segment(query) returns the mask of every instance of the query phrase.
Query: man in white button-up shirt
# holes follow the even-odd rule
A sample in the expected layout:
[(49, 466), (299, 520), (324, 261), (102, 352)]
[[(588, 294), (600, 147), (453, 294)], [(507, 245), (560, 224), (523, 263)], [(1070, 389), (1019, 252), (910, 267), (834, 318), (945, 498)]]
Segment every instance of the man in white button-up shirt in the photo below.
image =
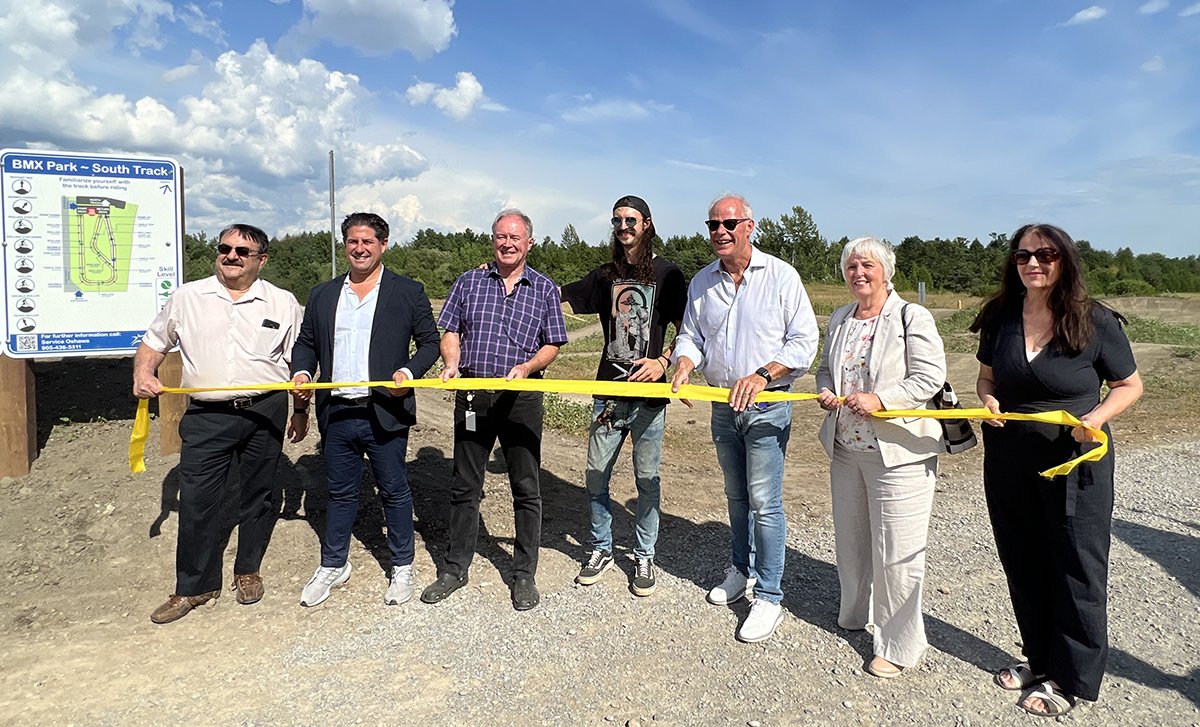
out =
[[(250, 605), (263, 598), (264, 586), (258, 571), (278, 512), (273, 478), (283, 441), (288, 397), (284, 391), (220, 391), (194, 394), (178, 428), (182, 443), (179, 467), (179, 525), (176, 556), (176, 591), (150, 617), (157, 624), (174, 622), (199, 605), (219, 597), (222, 580), (222, 495), (231, 467), (239, 467), (241, 484), (237, 554), (234, 566), (234, 587), (237, 602)], [(268, 256), (268, 238), (260, 228), (237, 223), (219, 233), (214, 276), (187, 283), (175, 291), (146, 333), (134, 359), (133, 394), (140, 398), (153, 398), (163, 391), (155, 371), (171, 348), (178, 347), (183, 359), (182, 385), (186, 387), (213, 387), (286, 381), (292, 348), (300, 327), (301, 309), (293, 294), (258, 278)], [(307, 403), (299, 403), (287, 429), (294, 442), (307, 432)]]
[(786, 522), (782, 501), (783, 461), (790, 433), (792, 410), (790, 402), (759, 404), (754, 400), (762, 390), (787, 389), (813, 362), (819, 335), (812, 307), (796, 269), (756, 248), (749, 242), (755, 226), (751, 205), (738, 195), (725, 195), (711, 205), (707, 222), (711, 243), (718, 259), (697, 273), (690, 284), (682, 330), (676, 339), (674, 389), (687, 382), (692, 371), (699, 368), (710, 385), (730, 388), (729, 402), (712, 404), (711, 430), (724, 478), (730, 516), (732, 563), (723, 582), (708, 593), (708, 602), (725, 606), (753, 592), (751, 612), (736, 635), (744, 642), (768, 640), (782, 619), (781, 584), (786, 548)]

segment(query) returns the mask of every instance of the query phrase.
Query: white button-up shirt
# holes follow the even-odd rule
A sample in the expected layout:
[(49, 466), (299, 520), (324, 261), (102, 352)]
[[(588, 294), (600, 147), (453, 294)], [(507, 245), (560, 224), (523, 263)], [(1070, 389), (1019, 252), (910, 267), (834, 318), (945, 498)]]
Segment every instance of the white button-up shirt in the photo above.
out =
[[(350, 279), (347, 274), (341, 293), (335, 315), (332, 380), (338, 382), (370, 381), (369, 368), (370, 341), (382, 275), (378, 278), (372, 289), (360, 300), (358, 296), (350, 287)], [(335, 388), (331, 393), (336, 396), (347, 398), (356, 398), (368, 396), (368, 387)]]
[(719, 259), (698, 272), (689, 284), (688, 301), (681, 330), (675, 342), (674, 360), (686, 355), (711, 385), (727, 387), (772, 361), (794, 370), (772, 382), (770, 388), (790, 386), (795, 379), (806, 373), (815, 356), (819, 334), (812, 306), (797, 270), (781, 260), (752, 247), (751, 258), (740, 285), (735, 285), (732, 276), (722, 269)]
[[(236, 302), (216, 276), (180, 285), (144, 334), (143, 341), (150, 348), (165, 354), (178, 345), (183, 359), (182, 386), (187, 387), (214, 387), (288, 381), (292, 348), (300, 327), (303, 311), (291, 293), (259, 278)], [(195, 393), (190, 397), (203, 401), (220, 401), (264, 393), (260, 391)]]

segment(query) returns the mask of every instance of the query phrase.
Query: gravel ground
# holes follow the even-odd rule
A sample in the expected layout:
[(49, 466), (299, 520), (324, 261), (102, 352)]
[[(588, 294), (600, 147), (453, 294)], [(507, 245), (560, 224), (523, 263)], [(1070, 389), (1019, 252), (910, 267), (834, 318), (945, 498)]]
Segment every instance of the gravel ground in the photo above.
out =
[[(217, 724), (880, 724), (1037, 724), (1015, 707), (1016, 695), (993, 687), (989, 673), (1018, 654), (1018, 638), (987, 523), (976, 456), (946, 459), (932, 518), (925, 609), (931, 647), (921, 667), (889, 682), (863, 674), (871, 636), (837, 628), (832, 522), (822, 509), (791, 513), (783, 621), (772, 641), (743, 645), (733, 639), (748, 606), (711, 607), (702, 598), (726, 566), (728, 529), (721, 507), (663, 516), (659, 546), (659, 586), (652, 598), (634, 598), (627, 590), (633, 564), (622, 551), (619, 567), (590, 589), (571, 584), (586, 527), (577, 485), (565, 503), (562, 483), (582, 481), (578, 466), (556, 466), (547, 504), (539, 580), (544, 602), (532, 612), (514, 613), (504, 584), (512, 528), (505, 483), (495, 467), (489, 478), (480, 550), (469, 585), (443, 604), (384, 607), (380, 536), (360, 533), (351, 556), (357, 568), (351, 581), (320, 608), (302, 609), (294, 601), (315, 557), (314, 503), (293, 492), (267, 558), (268, 599), (251, 609), (237, 606), (230, 595), (169, 627), (151, 627), (144, 616), (160, 600), (174, 551), (174, 516), (166, 517), (170, 478), (129, 478), (80, 463), (91, 482), (49, 480), (43, 473), (1, 484), (0, 493), (23, 509), (46, 497), (45, 512), (3, 521), (14, 556), (5, 561), (7, 605), (0, 603), (6, 642), (0, 649), (0, 722), (12, 724), (145, 724), (198, 719)], [(1200, 725), (1200, 663), (1187, 641), (1200, 624), (1200, 441), (1119, 451), (1110, 597), (1111, 658), (1100, 702), (1078, 708), (1063, 722), (1114, 725)], [(429, 584), (444, 541), (444, 494), (436, 488), (417, 492), (419, 583)], [(449, 463), (441, 453), (447, 433), (430, 426), (414, 434), (414, 481), (440, 481)], [(21, 527), (52, 541), (73, 521), (86, 536), (68, 536), (61, 567), (38, 570), (37, 538), (16, 542), (10, 530)], [(144, 525), (158, 514), (162, 482), (161, 536), (131, 547), (112, 545), (86, 572), (70, 563)], [(104, 481), (120, 491), (71, 510), (57, 499), (68, 486), (80, 497)], [(91, 451), (120, 451), (125, 426), (96, 425)], [(290, 466), (307, 489), (321, 469), (305, 455)], [(617, 542), (631, 542), (631, 516), (617, 512)]]

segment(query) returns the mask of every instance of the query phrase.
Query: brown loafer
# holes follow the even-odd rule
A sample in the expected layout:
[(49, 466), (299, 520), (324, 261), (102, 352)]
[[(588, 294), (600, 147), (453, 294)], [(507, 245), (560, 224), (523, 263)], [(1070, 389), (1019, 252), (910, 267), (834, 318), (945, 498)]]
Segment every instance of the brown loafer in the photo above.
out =
[(151, 621), (157, 624), (166, 624), (180, 619), (193, 609), (208, 602), (220, 597), (220, 589), (213, 591), (193, 596), (181, 596), (173, 594), (151, 614)]
[(233, 589), (236, 595), (236, 600), (239, 604), (248, 605), (256, 603), (262, 599), (265, 591), (262, 579), (258, 572), (248, 574), (234, 574)]

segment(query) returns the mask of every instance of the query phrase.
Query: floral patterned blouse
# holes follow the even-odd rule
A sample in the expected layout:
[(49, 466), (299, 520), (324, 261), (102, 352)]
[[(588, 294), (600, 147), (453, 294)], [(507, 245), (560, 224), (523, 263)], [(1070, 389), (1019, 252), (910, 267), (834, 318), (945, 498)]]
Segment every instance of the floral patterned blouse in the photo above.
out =
[[(847, 330), (841, 355), (841, 389), (843, 397), (854, 393), (869, 392), (874, 388), (868, 368), (868, 361), (878, 321), (878, 315), (865, 320), (861, 320), (851, 317), (846, 320)], [(835, 438), (838, 443), (849, 449), (859, 451), (878, 451), (878, 444), (871, 416), (854, 413), (844, 407), (839, 409), (836, 421)]]

